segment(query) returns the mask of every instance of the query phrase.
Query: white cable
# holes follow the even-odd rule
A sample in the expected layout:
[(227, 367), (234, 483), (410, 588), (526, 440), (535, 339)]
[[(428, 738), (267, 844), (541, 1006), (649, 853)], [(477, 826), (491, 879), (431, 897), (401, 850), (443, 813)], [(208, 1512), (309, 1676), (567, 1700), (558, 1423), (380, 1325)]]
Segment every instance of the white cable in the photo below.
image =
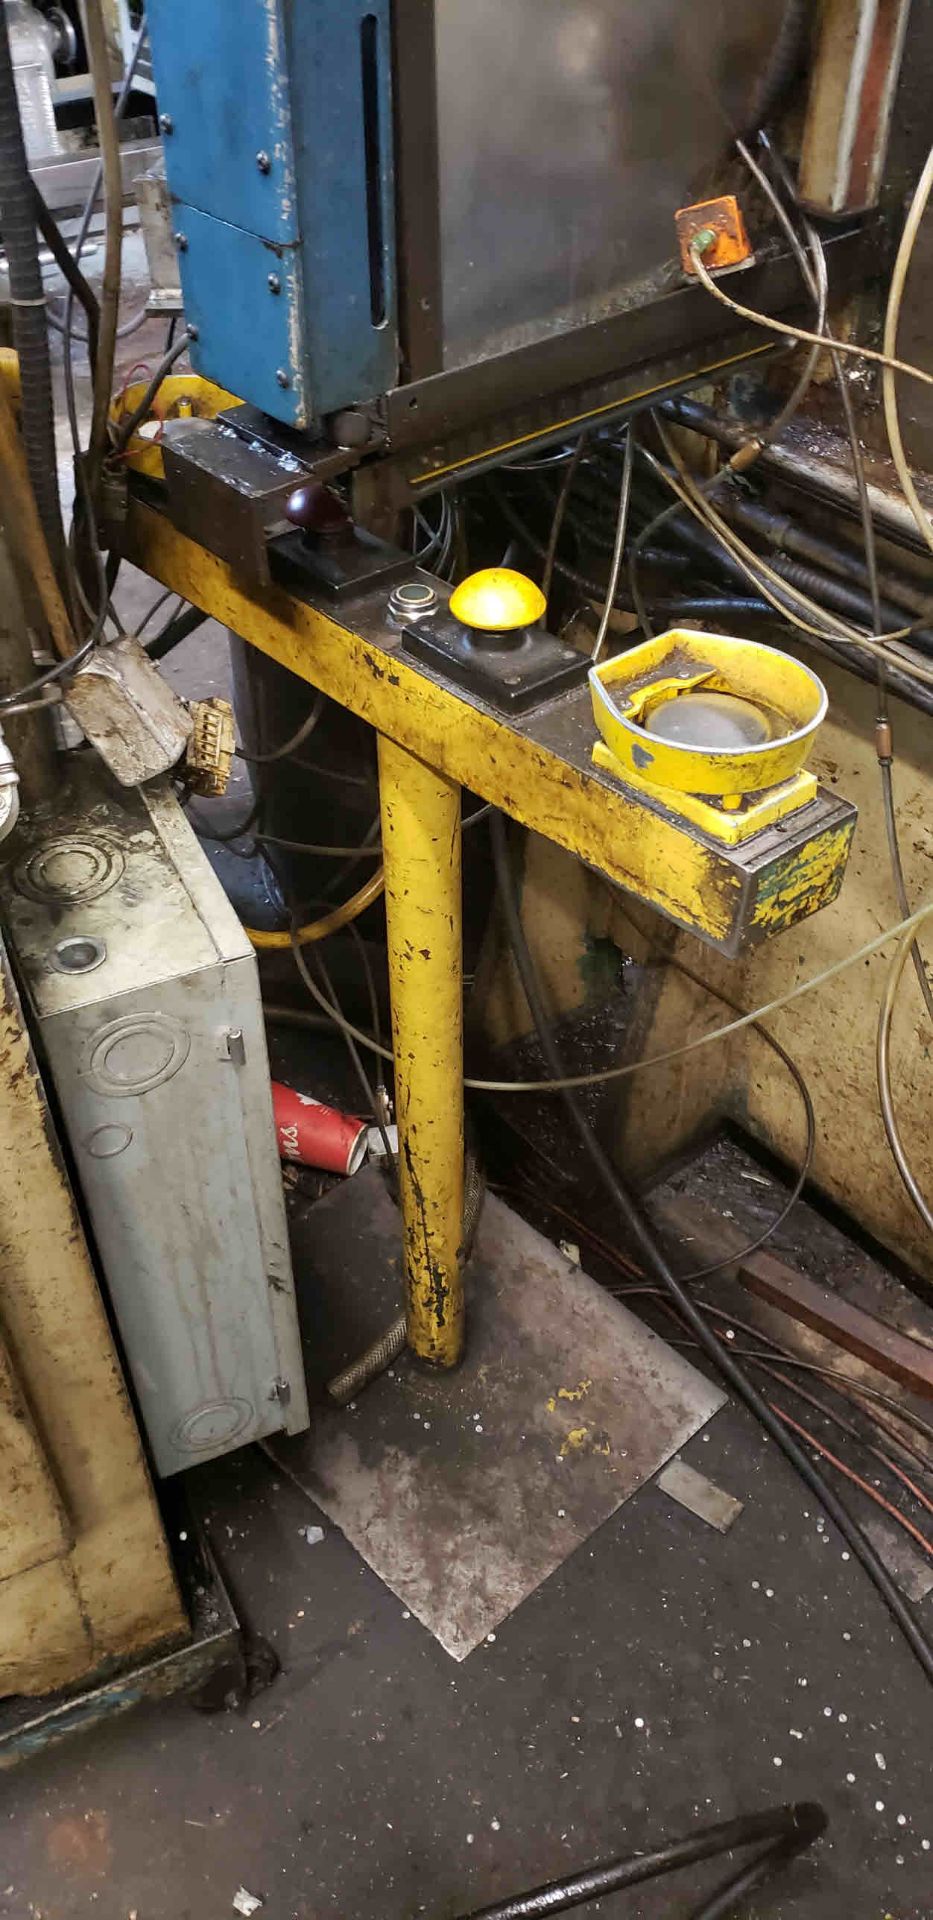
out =
[[(869, 958), (895, 937), (913, 932), (933, 914), (932, 900), (907, 918), (891, 926), (871, 941), (762, 1006), (671, 1049), (614, 1067), (559, 1080), (505, 1081), (464, 1078), (464, 1086), (472, 1090), (497, 1093), (535, 1093), (577, 1089), (610, 1083), (647, 1069), (682, 1057), (758, 1022), (832, 980), (851, 966)], [(363, 1030), (352, 1025), (308, 978), (307, 983), (315, 1000), (334, 1022), (357, 1041), (385, 1060), (393, 1061), (394, 1055)]]
[[(902, 298), (919, 230), (933, 187), (933, 148), (931, 148), (918, 182), (905, 224), (892, 275), (884, 325), (884, 353), (894, 364)], [(913, 515), (920, 534), (929, 548), (933, 551), (933, 524), (917, 493), (909, 469), (901, 436), (895, 379), (892, 365), (885, 365), (883, 375), (883, 398), (886, 427), (891, 451), (901, 488)]]
[(714, 281), (703, 263), (699, 243), (702, 236), (698, 234), (690, 244), (690, 256), (701, 284), (720, 303), (744, 319), (791, 340), (824, 346), (827, 350), (867, 360), (905, 374), (927, 385), (933, 386), (933, 375), (915, 365), (859, 344), (812, 332), (802, 327), (789, 325), (759, 311), (744, 306), (727, 295)]

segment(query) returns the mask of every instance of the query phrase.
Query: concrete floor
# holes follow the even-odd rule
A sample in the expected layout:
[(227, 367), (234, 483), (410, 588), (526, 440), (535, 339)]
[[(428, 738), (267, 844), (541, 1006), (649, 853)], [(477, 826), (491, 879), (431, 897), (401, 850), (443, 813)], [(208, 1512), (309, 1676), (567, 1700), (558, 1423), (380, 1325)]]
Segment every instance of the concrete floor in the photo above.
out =
[[(320, 1517), (259, 1451), (251, 1450), (191, 1474), (190, 1484), (252, 1627), (271, 1641), (282, 1659), (281, 1677), (245, 1711), (204, 1717), (183, 1699), (140, 1709), (6, 1775), (0, 1794), (0, 1915), (60, 1920), (93, 1913), (122, 1920), (225, 1920), (239, 1885), (261, 1897), (268, 1920), (443, 1920), (576, 1865), (687, 1833), (696, 1825), (790, 1799), (819, 1798), (830, 1814), (829, 1838), (753, 1902), (758, 1920), (929, 1920), (933, 1912), (932, 1714), (919, 1671), (861, 1570), (750, 1417), (730, 1405), (683, 1456), (747, 1504), (733, 1531), (721, 1537), (650, 1486), (644, 1488), (462, 1665), (457, 1667), (326, 1521), (324, 1542), (311, 1548), (299, 1529)], [(682, 1882), (603, 1902), (598, 1910), (623, 1920), (677, 1920), (694, 1906), (705, 1881), (693, 1872)], [(175, 657), (173, 672), (223, 675), (223, 659), (208, 628), (190, 659)], [(153, 589), (129, 580), (122, 589), (145, 606)]]
[[(120, 1920), (224, 1920), (239, 1884), (262, 1897), (271, 1920), (405, 1920), (422, 1913), (440, 1920), (584, 1862), (688, 1832), (694, 1825), (791, 1798), (820, 1798), (830, 1812), (830, 1837), (755, 1902), (758, 1920), (927, 1919), (933, 1910), (930, 1705), (914, 1664), (858, 1568), (743, 1413), (727, 1409), (684, 1455), (748, 1505), (731, 1533), (720, 1537), (649, 1486), (593, 1537), (475, 1654), (458, 1668), (326, 1522), (323, 1543), (309, 1548), (299, 1529), (320, 1515), (254, 1450), (191, 1475), (192, 1487), (254, 1627), (270, 1639), (284, 1663), (280, 1678), (244, 1712), (204, 1718), (183, 1700), (139, 1710), (26, 1766), (4, 1780), (0, 1914), (59, 1920), (95, 1912)], [(605, 1914), (672, 1920), (691, 1911), (702, 1883), (692, 1874), (687, 1885), (601, 1902)]]

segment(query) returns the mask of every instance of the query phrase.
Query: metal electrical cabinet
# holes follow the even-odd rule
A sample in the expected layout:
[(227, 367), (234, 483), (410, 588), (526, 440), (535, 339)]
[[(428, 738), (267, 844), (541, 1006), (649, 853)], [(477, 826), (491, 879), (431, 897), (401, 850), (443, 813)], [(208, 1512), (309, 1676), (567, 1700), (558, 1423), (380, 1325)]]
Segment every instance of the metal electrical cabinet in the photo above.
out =
[(61, 1110), (156, 1468), (164, 1476), (280, 1429), (292, 1432), (307, 1426), (307, 1407), (255, 955), (169, 788), (117, 789), (98, 765), (84, 769), (78, 800), (72, 792), (68, 813), (39, 822), (0, 883), (6, 922)]
[[(734, 135), (753, 124), (784, 44), (788, 0), (707, 0), (507, 0), (297, 0), (151, 0), (147, 10), (186, 315), (197, 331), (191, 359), (199, 371), (276, 419), (298, 429), (414, 384), (503, 360), (499, 407), (515, 401), (505, 356), (574, 336), (571, 381), (606, 367), (605, 323), (637, 313), (683, 283), (674, 235), (673, 210), (714, 193)], [(611, 367), (646, 359), (659, 348), (642, 330), (632, 343), (612, 344)], [(411, 393), (403, 403), (406, 430), (427, 417), (426, 398)], [(532, 387), (539, 396), (570, 382), (549, 365)], [(691, 319), (677, 317), (667, 347), (691, 345)], [(391, 411), (374, 425), (397, 437)]]

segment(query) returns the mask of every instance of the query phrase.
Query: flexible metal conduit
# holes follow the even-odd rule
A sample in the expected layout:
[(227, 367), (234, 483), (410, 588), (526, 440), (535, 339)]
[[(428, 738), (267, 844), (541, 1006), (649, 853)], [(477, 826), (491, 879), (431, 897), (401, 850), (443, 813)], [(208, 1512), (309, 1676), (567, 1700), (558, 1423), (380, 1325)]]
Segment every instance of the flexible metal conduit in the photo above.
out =
[(19, 356), (22, 412), (22, 433), (28, 470), (42, 526), (56, 573), (61, 573), (64, 547), (54, 433), (53, 400), (44, 290), (41, 274), (32, 185), (27, 164), (15, 84), (6, 7), (0, 5), (0, 220), (8, 260), (14, 341)]

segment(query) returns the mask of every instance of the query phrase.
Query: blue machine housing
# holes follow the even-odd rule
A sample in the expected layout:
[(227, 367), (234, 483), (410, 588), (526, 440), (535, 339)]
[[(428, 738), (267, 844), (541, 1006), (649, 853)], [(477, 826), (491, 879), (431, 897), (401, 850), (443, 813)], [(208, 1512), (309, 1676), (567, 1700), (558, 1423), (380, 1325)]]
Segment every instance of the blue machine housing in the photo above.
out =
[(197, 332), (191, 358), (196, 370), (289, 426), (308, 429), (322, 416), (376, 396), (397, 383), (397, 346), (389, 0), (148, 0), (147, 10), (186, 316)]

